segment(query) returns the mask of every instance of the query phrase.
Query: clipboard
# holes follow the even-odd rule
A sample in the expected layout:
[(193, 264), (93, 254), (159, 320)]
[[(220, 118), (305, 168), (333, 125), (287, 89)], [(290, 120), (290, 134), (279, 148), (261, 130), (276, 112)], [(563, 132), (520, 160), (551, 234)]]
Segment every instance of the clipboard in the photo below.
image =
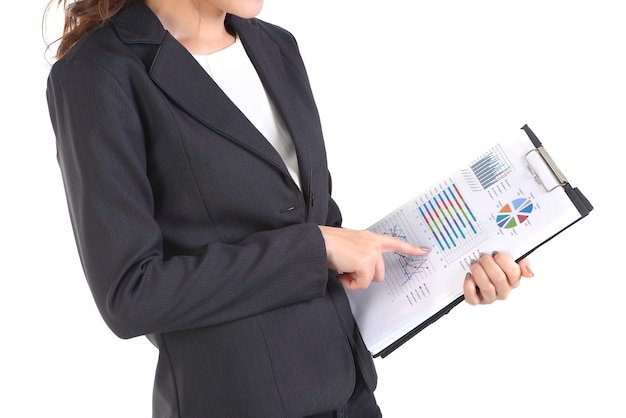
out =
[(519, 136), (495, 145), (464, 167), (445, 178), (369, 227), (371, 231), (401, 238), (419, 245), (432, 247), (431, 253), (425, 257), (409, 257), (396, 253), (384, 254), (386, 275), (384, 282), (373, 283), (366, 289), (347, 292), (353, 314), (364, 341), (373, 357), (386, 357), (427, 327), (436, 322), (464, 300), (462, 287), (465, 274), (469, 269), (469, 265), (483, 253), (497, 251), (506, 251), (519, 261), (588, 215), (594, 208), (579, 189), (572, 186), (529, 126), (524, 124)]

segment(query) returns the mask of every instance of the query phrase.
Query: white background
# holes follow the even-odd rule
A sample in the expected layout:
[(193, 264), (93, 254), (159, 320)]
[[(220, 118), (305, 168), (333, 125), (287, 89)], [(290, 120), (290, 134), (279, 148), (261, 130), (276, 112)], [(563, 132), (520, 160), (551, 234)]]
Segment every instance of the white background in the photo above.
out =
[[(302, 1), (268, 0), (261, 17), (289, 29), (298, 39), (320, 109), (335, 186), (334, 195), (343, 210), (346, 227), (364, 228), (505, 136), (513, 135), (526, 122), (537, 134), (574, 186), (578, 186), (596, 207), (590, 216), (530, 257), (536, 277), (526, 281), (506, 301), (479, 308), (463, 304), (385, 359), (376, 359), (380, 380), (376, 394), (386, 418), (467, 416), (472, 417), (626, 416), (624, 401), (626, 368), (623, 241), (625, 236), (623, 154), (626, 107), (625, 15), (619, 1), (406, 1)], [(0, 317), (1, 325), (0, 415), (8, 417), (149, 417), (156, 351), (146, 339), (118, 340), (99, 317), (79, 265), (66, 206), (45, 99), (45, 84), (48, 71), (40, 26), (45, 0), (6, 3), (2, 21), (3, 57), (0, 170), (1, 210)]]

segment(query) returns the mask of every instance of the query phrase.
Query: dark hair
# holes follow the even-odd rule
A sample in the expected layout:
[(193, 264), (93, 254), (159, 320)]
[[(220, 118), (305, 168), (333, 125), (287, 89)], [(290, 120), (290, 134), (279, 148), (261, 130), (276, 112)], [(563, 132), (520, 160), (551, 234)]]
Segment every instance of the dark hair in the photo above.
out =
[(124, 6), (135, 0), (50, 0), (45, 12), (44, 17), (55, 3), (57, 8), (62, 7), (64, 11), (64, 23), (61, 36), (58, 40), (60, 43), (56, 53), (56, 58), (60, 58), (87, 33), (95, 28), (105, 26), (114, 15)]

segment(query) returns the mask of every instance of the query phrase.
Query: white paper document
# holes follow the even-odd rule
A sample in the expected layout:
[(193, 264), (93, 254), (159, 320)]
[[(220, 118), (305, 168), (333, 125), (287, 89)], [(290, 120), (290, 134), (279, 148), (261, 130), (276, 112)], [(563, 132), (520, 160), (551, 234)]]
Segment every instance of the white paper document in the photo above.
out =
[(368, 229), (374, 232), (400, 238), (412, 243), (433, 248), (426, 257), (414, 257), (396, 253), (385, 254), (385, 281), (372, 283), (368, 289), (347, 292), (361, 334), (370, 351), (375, 357), (414, 330), (461, 297), (464, 278), (471, 262), (479, 257), (481, 253), (505, 252), (517, 259), (524, 256), (587, 214), (591, 207), (582, 209), (572, 199), (572, 190), (553, 163), (538, 141), (532, 142), (533, 133), (528, 129), (488, 149), (459, 170), (435, 184), (374, 224)]

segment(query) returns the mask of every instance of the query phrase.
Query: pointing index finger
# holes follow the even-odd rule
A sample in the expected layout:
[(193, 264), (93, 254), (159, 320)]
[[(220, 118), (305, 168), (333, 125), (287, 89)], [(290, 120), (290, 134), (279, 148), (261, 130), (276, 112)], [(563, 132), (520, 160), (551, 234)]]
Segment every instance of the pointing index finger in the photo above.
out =
[(397, 252), (409, 255), (416, 255), (414, 256), (425, 255), (431, 251), (431, 247), (420, 246), (412, 244), (399, 238), (387, 236), (383, 236), (381, 248), (382, 252)]

